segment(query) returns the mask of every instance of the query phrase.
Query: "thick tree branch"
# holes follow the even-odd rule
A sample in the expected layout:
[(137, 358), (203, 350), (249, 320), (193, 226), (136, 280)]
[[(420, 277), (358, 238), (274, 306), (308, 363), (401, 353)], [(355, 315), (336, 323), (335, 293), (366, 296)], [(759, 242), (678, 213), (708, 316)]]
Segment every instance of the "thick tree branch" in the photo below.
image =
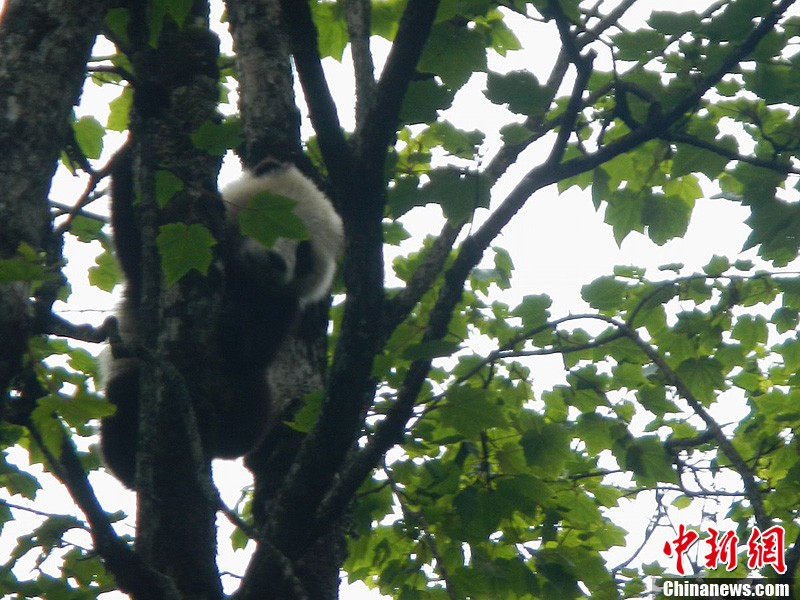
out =
[[(291, 556), (315, 535), (314, 524), (307, 518), (319, 505), (342, 462), (355, 443), (360, 433), (364, 413), (374, 394), (374, 383), (370, 376), (374, 356), (381, 343), (382, 330), (374, 324), (383, 322), (383, 269), (381, 249), (382, 239), (380, 226), (385, 198), (382, 175), (386, 151), (394, 137), (401, 102), (429, 34), (439, 1), (411, 0), (407, 5), (380, 81), (375, 92), (375, 99), (365, 120), (366, 126), (353, 141), (358, 156), (357, 169), (352, 169), (343, 150), (334, 148), (326, 160), (338, 193), (346, 230), (347, 244), (344, 274), (348, 295), (340, 340), (335, 354), (326, 401), (317, 424), (305, 440), (287, 479), (287, 487), (280, 492), (274, 522), (280, 526), (274, 533), (275, 545)], [(291, 9), (284, 0), (283, 6), (289, 11), (295, 45), (302, 39), (308, 44), (304, 52), (297, 49), (295, 55), (302, 82), (304, 70), (314, 74), (310, 82), (323, 82), (315, 38), (311, 39), (312, 24), (306, 2), (298, 3)], [(324, 98), (320, 111), (324, 113), (330, 93), (324, 88), (319, 91)], [(327, 126), (336, 125), (330, 118)]]
[[(135, 80), (130, 122), (132, 169), (115, 187), (114, 209), (128, 205), (128, 216), (115, 211), (114, 229), (134, 239), (139, 258), (126, 271), (129, 281), (125, 307), (136, 316), (127, 322), (137, 330), (125, 340), (148, 350), (153, 362), (141, 362), (134, 373), (133, 399), (126, 398), (135, 429), (135, 486), (137, 493), (137, 552), (145, 562), (171, 578), (182, 596), (212, 600), (223, 595), (216, 560), (216, 505), (208, 498), (207, 487), (211, 468), (208, 448), (200, 449), (200, 430), (209, 431), (208, 422), (222, 393), (221, 360), (216, 342), (222, 292), (218, 247), (212, 249), (212, 264), (204, 275), (189, 274), (171, 286), (165, 280), (157, 238), (164, 224), (183, 223), (201, 224), (220, 240), (224, 208), (215, 193), (220, 159), (197, 147), (191, 137), (202, 125), (217, 119), (217, 104), (219, 100), (218, 39), (208, 28), (208, 6), (205, 0), (192, 1), (187, 27), (167, 18), (154, 45), (147, 6), (132, 1), (128, 30), (130, 61)], [(175, 193), (167, 204), (158, 201), (156, 187), (158, 172), (164, 168), (183, 182), (192, 182)]]
[(375, 88), (374, 68), (370, 46), (371, 24), (371, 3), (367, 0), (346, 0), (345, 5), (347, 28), (351, 46), (351, 52), (353, 60), (356, 89), (356, 130), (358, 131), (362, 129), (373, 101)]
[(592, 73), (592, 64), (596, 54), (591, 51), (584, 56), (578, 55), (576, 49), (576, 56), (572, 58), (577, 70), (576, 80), (566, 108), (560, 120), (559, 129), (557, 136), (545, 165), (556, 164), (561, 161), (578, 117), (582, 108), (582, 97)]
[[(406, 425), (413, 415), (415, 404), (431, 366), (431, 358), (415, 360), (410, 366), (395, 402), (365, 447), (356, 453), (351, 459), (318, 512), (316, 520), (319, 524), (341, 513), (360, 485), (379, 463), (386, 451), (402, 440)], [(463, 284), (472, 268), (480, 259), (481, 251), (469, 238), (463, 243), (455, 264), (445, 273), (445, 283), (430, 314), (428, 327), (422, 339), (422, 343), (441, 339), (445, 336), (452, 313), (462, 296)]]
[(562, 48), (571, 62), (580, 70), (586, 61), (584, 57), (580, 54), (580, 47), (575, 35), (570, 30), (570, 21), (561, 8), (557, 0), (549, 0), (548, 5), (553, 14), (562, 44)]
[(409, 0), (398, 27), (398, 31), (375, 91), (375, 99), (364, 121), (364, 128), (355, 135), (354, 142), (357, 156), (366, 170), (382, 170), (387, 150), (394, 140), (401, 106), (408, 86), (413, 77), (424, 46), (428, 39), (439, 4), (439, 0)]
[(227, 11), (235, 50), (235, 62), (239, 87), (239, 105), (245, 143), (237, 150), (246, 166), (253, 167), (268, 156), (293, 162), (301, 156), (300, 129), (300, 115), (295, 99), (288, 37), (283, 28), (275, 25), (281, 22), (281, 9), (279, 0), (261, 0), (257, 2), (246, 0), (226, 0)]
[[(383, 215), (383, 165), (388, 147), (394, 135), (401, 102), (431, 28), (439, 0), (410, 0), (402, 17), (393, 47), (376, 90), (375, 101), (366, 120), (368, 126), (354, 144), (358, 157), (356, 171), (349, 168), (348, 154), (340, 149), (337, 155), (325, 158), (338, 162), (339, 173), (330, 173), (337, 189), (347, 237), (344, 274), (348, 294), (340, 337), (331, 371), (327, 397), (316, 425), (306, 438), (276, 502), (272, 522), (275, 527), (268, 535), (281, 551), (293, 559), (320, 533), (315, 522), (307, 517), (315, 512), (345, 458), (360, 435), (364, 413), (375, 392), (375, 384), (371, 377), (372, 361), (381, 344), (382, 330), (374, 324), (383, 322), (384, 306), (381, 220)], [(283, 0), (295, 46), (302, 40), (312, 46), (312, 50), (295, 48), (295, 57), (303, 80), (302, 70), (314, 73), (309, 81), (324, 84), (309, 10), (306, 2), (293, 3)], [(329, 94), (326, 86), (319, 92), (325, 97), (319, 109), (332, 119), (334, 115), (325, 112)]]
[(53, 313), (49, 313), (49, 317), (45, 323), (42, 323), (42, 329), (34, 332), (38, 334), (49, 334), (92, 343), (101, 343), (107, 339), (109, 333), (108, 328), (108, 321), (98, 328), (87, 324), (75, 324)]
[(308, 107), (311, 121), (318, 138), (321, 151), (330, 176), (337, 190), (347, 189), (345, 183), (348, 179), (348, 173), (353, 169), (350, 150), (341, 127), (335, 104), (328, 85), (321, 62), (316, 29), (314, 25), (308, 0), (280, 0), (283, 17), (289, 32), (292, 53)]
[[(321, 507), (316, 522), (322, 523), (341, 512), (360, 484), (379, 463), (381, 457), (394, 445), (402, 440), (406, 424), (413, 414), (414, 406), (431, 366), (431, 359), (419, 359), (410, 366), (395, 403), (378, 427), (369, 443), (352, 460)], [(423, 343), (444, 338), (453, 312), (462, 296), (464, 283), (472, 269), (477, 265), (490, 240), (484, 245), (475, 242), (473, 235), (463, 243), (455, 262), (445, 275), (445, 282), (430, 316), (427, 329), (422, 339)], [(579, 70), (574, 90), (565, 114), (566, 138), (571, 131), (573, 122), (580, 108), (580, 98), (591, 69), (585, 68)], [(561, 144), (556, 146), (551, 154), (551, 161), (560, 161), (565, 145), (565, 138)]]

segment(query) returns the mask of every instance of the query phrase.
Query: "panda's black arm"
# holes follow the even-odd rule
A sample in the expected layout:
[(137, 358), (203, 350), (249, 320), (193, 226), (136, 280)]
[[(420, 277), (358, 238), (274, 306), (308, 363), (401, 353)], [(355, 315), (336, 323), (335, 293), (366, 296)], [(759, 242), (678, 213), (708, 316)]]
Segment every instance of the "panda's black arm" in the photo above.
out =
[(133, 171), (133, 155), (129, 148), (124, 148), (115, 163), (112, 171), (111, 190), (111, 219), (118, 262), (120, 265), (128, 283), (128, 294), (137, 297), (141, 287), (142, 249), (142, 241), (141, 232), (134, 204), (136, 195), (135, 191)]

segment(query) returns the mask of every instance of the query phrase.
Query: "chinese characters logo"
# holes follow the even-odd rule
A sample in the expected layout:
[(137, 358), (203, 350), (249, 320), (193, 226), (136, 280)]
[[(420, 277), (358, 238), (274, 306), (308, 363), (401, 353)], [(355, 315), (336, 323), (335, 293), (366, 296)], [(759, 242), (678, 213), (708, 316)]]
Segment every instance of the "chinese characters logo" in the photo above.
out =
[[(783, 527), (776, 525), (762, 532), (755, 526), (747, 541), (747, 568), (752, 569), (761, 568), (771, 564), (775, 571), (782, 574), (787, 570), (784, 559), (784, 543), (785, 533)], [(725, 564), (727, 572), (734, 570), (738, 565), (737, 546), (739, 539), (733, 531), (721, 532), (709, 526), (708, 536), (702, 541), (711, 547), (703, 557), (705, 566), (710, 569), (715, 569), (721, 564)], [(663, 547), (663, 553), (669, 557), (676, 556), (676, 567), (679, 574), (685, 575), (684, 555), (700, 536), (695, 530), (688, 530), (680, 523), (677, 537), (671, 541), (667, 541)]]

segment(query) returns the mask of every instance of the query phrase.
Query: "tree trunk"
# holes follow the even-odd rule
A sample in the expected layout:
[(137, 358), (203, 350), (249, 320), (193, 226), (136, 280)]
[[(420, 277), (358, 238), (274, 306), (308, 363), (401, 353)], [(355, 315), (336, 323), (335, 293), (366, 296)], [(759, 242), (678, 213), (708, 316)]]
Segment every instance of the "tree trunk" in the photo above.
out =
[[(8, 0), (0, 19), (0, 176), (0, 260), (17, 258), (22, 262), (45, 267), (38, 254), (47, 250), (49, 266), (60, 260), (60, 248), (45, 248), (50, 226), (47, 196), (59, 153), (69, 142), (72, 135), (69, 125), (70, 112), (79, 99), (83, 84), (87, 59), (106, 12), (108, 1), (86, 2), (79, 0)], [(0, 373), (0, 389), (6, 390), (14, 384), (19, 385), (28, 338), (34, 326), (28, 306), (29, 286), (20, 280), (9, 284), (0, 282)], [(22, 259), (17, 255), (21, 244), (30, 249), (29, 260)], [(58, 287), (59, 280), (46, 288), (48, 296), (54, 296), (53, 287)], [(33, 271), (30, 280), (42, 279), (45, 273)]]

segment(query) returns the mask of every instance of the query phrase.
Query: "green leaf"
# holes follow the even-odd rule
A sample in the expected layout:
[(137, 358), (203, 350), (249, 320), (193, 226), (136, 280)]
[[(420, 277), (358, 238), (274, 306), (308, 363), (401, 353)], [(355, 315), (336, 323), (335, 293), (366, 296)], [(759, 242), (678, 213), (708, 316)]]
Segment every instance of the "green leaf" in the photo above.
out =
[(523, 48), (521, 43), (511, 28), (501, 19), (494, 19), (490, 21), (490, 47), (502, 56), (506, 56), (509, 51), (520, 50)]
[(786, 308), (796, 310), (800, 310), (800, 278), (788, 278), (786, 279), (779, 279), (777, 282), (783, 292), (783, 307)]
[(754, 317), (750, 315), (743, 315), (737, 319), (736, 323), (731, 332), (733, 339), (739, 340), (743, 349), (747, 352), (754, 350), (758, 345), (766, 343), (768, 332), (766, 319), (759, 315)]
[(487, 62), (486, 51), (483, 38), (479, 32), (448, 22), (443, 22), (435, 24), (418, 64), (418, 70), (439, 75), (444, 83), (451, 88), (461, 88), (475, 71), (485, 71)]
[(500, 518), (496, 511), (497, 505), (492, 502), (492, 498), (487, 491), (471, 485), (457, 494), (453, 499), (453, 506), (461, 526), (460, 531), (465, 539), (477, 542), (484, 540), (497, 530)]
[(303, 403), (300, 409), (296, 413), (291, 421), (285, 421), (286, 425), (297, 431), (304, 433), (309, 433), (317, 420), (319, 415), (324, 397), (324, 391), (319, 391), (307, 394), (303, 398)]
[(644, 408), (658, 416), (663, 416), (669, 413), (680, 413), (681, 409), (672, 401), (666, 398), (666, 391), (663, 385), (646, 384), (641, 386), (636, 392), (637, 398)]
[(702, 30), (716, 42), (721, 41), (739, 41), (751, 30), (753, 18), (770, 9), (771, 5), (763, 0), (739, 0), (728, 4), (723, 13), (715, 18), (706, 26)]
[(430, 359), (436, 357), (449, 356), (457, 352), (460, 346), (460, 342), (452, 342), (444, 340), (437, 340), (411, 345), (404, 350), (401, 357), (408, 360)]
[(713, 358), (691, 358), (682, 362), (676, 371), (677, 375), (689, 388), (694, 396), (701, 402), (707, 405), (714, 401), (716, 391), (725, 389), (725, 381), (721, 363)]
[(168, 170), (160, 169), (155, 172), (155, 197), (159, 208), (164, 208), (176, 193), (184, 189), (184, 184), (180, 179)]
[(110, 110), (106, 126), (108, 130), (123, 132), (128, 129), (130, 121), (130, 112), (132, 107), (133, 95), (132, 87), (126, 87), (119, 96), (109, 103)]
[[(484, 134), (478, 130), (468, 131), (457, 128), (451, 123), (447, 121), (440, 121), (431, 125), (419, 135), (416, 141), (423, 143), (427, 147), (432, 148), (436, 146), (440, 146), (449, 153), (455, 156), (466, 159), (473, 159), (477, 153), (478, 148), (484, 139)], [(463, 174), (470, 172), (461, 169), (457, 171)], [(446, 169), (452, 172), (456, 169)]]
[(422, 197), (433, 203), (439, 204), (448, 220), (454, 223), (463, 223), (471, 220), (474, 211), (479, 208), (488, 208), (490, 187), (485, 180), (485, 176), (480, 174), (467, 172), (453, 168), (443, 168), (429, 172), (430, 181), (422, 189)]
[(167, 12), (178, 25), (182, 27), (185, 24), (186, 20), (190, 13), (193, 2), (193, 0), (165, 0), (166, 8)]
[(436, 121), (439, 111), (450, 107), (454, 97), (454, 93), (442, 85), (438, 84), (433, 77), (422, 81), (412, 81), (409, 85), (407, 92), (404, 98), (400, 113), (400, 119), (402, 123), (412, 124), (417, 123), (430, 123)]
[(99, 220), (85, 217), (81, 215), (76, 215), (70, 226), (70, 233), (79, 239), (79, 241), (86, 243), (103, 238), (102, 230), (104, 223)]
[(73, 123), (73, 128), (76, 140), (84, 156), (90, 159), (98, 159), (102, 153), (105, 130), (101, 124), (93, 117), (85, 116)]
[(69, 399), (51, 395), (45, 397), (39, 401), (36, 411), (40, 411), (44, 414), (57, 414), (63, 418), (66, 423), (73, 427), (86, 424), (90, 420), (109, 416), (114, 413), (115, 407), (105, 399), (92, 395), (84, 395)]
[(577, 422), (575, 432), (584, 442), (588, 451), (592, 454), (596, 455), (603, 451), (611, 448), (616, 441), (625, 435), (625, 429), (623, 424), (616, 420), (592, 412), (579, 415)]
[(388, 209), (389, 215), (395, 218), (400, 217), (416, 206), (422, 206), (426, 204), (427, 200), (424, 194), (420, 193), (419, 182), (419, 178), (415, 176), (397, 177), (394, 185), (388, 191)]
[[(731, 160), (720, 153), (708, 150), (687, 144), (677, 144), (677, 150), (672, 163), (672, 176), (677, 177), (698, 172), (702, 173), (711, 179), (715, 179), (724, 169)], [(712, 143), (717, 143), (723, 148), (730, 151), (738, 151), (736, 140), (731, 136), (726, 136), (720, 141), (711, 140)]]
[(549, 308), (552, 304), (551, 297), (544, 295), (529, 295), (524, 297), (521, 303), (512, 311), (511, 315), (522, 318), (523, 326), (527, 329), (534, 327), (538, 327), (546, 323), (550, 316)]
[(272, 247), (278, 238), (301, 239), (308, 239), (308, 233), (303, 222), (294, 212), (297, 202), (290, 198), (266, 192), (262, 192), (252, 197), (246, 210), (242, 210), (238, 215), (240, 229), (242, 234), (253, 238), (268, 248)]
[(796, 329), (800, 320), (800, 314), (799, 310), (782, 307), (776, 310), (772, 316), (771, 321), (776, 327), (779, 334)]
[(712, 277), (720, 276), (730, 269), (730, 261), (725, 257), (715, 255), (706, 266), (703, 267), (703, 271), (708, 275)]
[(619, 246), (631, 231), (643, 232), (644, 228), (642, 220), (642, 215), (645, 205), (645, 194), (634, 192), (626, 188), (621, 190), (609, 193), (607, 197), (608, 204), (606, 209), (604, 222), (611, 225), (613, 229), (615, 240)]
[(686, 266), (682, 263), (669, 263), (667, 264), (661, 265), (657, 268), (662, 271), (672, 271), (679, 274), (682, 269)]
[(778, 346), (778, 350), (783, 358), (784, 367), (791, 372), (796, 372), (800, 367), (800, 340), (796, 339), (791, 339)]
[(661, 245), (674, 238), (681, 237), (686, 233), (694, 203), (693, 201), (687, 202), (675, 196), (665, 196), (658, 194), (653, 194), (648, 196), (642, 211), (642, 221), (647, 227), (648, 235), (656, 244)]
[[(37, 479), (32, 475), (21, 470), (18, 467), (7, 462), (5, 456), (0, 456), (0, 487), (12, 495), (19, 495), (28, 499), (34, 499), (41, 486)], [(0, 519), (0, 523), (6, 522)]]
[(89, 283), (106, 292), (111, 292), (116, 285), (122, 280), (122, 275), (113, 256), (107, 250), (96, 257), (94, 266), (89, 268), (88, 275)]
[(384, 243), (395, 246), (399, 246), (401, 242), (409, 239), (411, 235), (399, 221), (383, 222)]
[(601, 311), (617, 311), (621, 309), (628, 289), (627, 285), (612, 276), (603, 276), (589, 284), (585, 285), (581, 288), (581, 296), (591, 307)]
[(313, 16), (318, 36), (319, 53), (321, 57), (331, 57), (338, 61), (341, 61), (348, 39), (343, 6), (338, 3), (313, 3)]
[(447, 402), (441, 406), (438, 417), (441, 422), (461, 433), (468, 438), (477, 439), (481, 432), (493, 427), (501, 427), (506, 426), (507, 422), (498, 403), (492, 400), (485, 390), (462, 386), (450, 390), (447, 394)]
[(41, 281), (49, 277), (48, 271), (43, 263), (45, 259), (26, 243), (22, 242), (18, 247), (16, 256), (8, 259), (0, 259), (0, 284), (21, 281), (33, 282), (34, 281)]
[(148, 23), (149, 37), (149, 44), (153, 49), (158, 48), (158, 44), (167, 14), (167, 3), (171, 0), (151, 0), (150, 9), (147, 14), (149, 17)]
[(223, 156), (228, 150), (237, 148), (242, 143), (243, 139), (241, 131), (241, 121), (237, 118), (228, 118), (219, 123), (215, 123), (208, 121), (203, 122), (191, 136), (192, 143), (199, 149), (205, 151), (211, 155), (216, 156)]
[(547, 109), (552, 94), (546, 87), (541, 85), (533, 74), (528, 71), (515, 71), (505, 74), (498, 74), (490, 71), (487, 80), (487, 88), (484, 94), (492, 102), (496, 104), (507, 104), (509, 111), (530, 116), (543, 115)]
[(684, 12), (680, 13), (661, 11), (653, 11), (647, 21), (648, 25), (663, 34), (671, 36), (675, 35), (678, 36), (688, 32), (698, 30), (701, 24), (701, 18), (699, 14), (695, 12)]
[(653, 485), (659, 482), (665, 482), (678, 483), (677, 475), (672, 465), (671, 458), (661, 440), (654, 436), (638, 438), (629, 447), (625, 459), (625, 467), (631, 470), (639, 481), (647, 485)]
[(536, 467), (544, 474), (554, 476), (559, 474), (569, 455), (569, 447), (570, 437), (568, 429), (559, 423), (542, 423), (538, 427), (525, 432), (522, 437), (521, 442), (526, 462), (531, 466)]
[(371, 22), (372, 30), (375, 35), (380, 36), (389, 41), (393, 40), (405, 7), (405, 3), (401, 2), (381, 2), (371, 6)]
[(438, 7), (435, 19), (435, 23), (452, 20), (455, 17), (460, 17), (473, 18), (477, 16), (485, 15), (489, 9), (489, 4), (488, 0), (442, 0)]
[(128, 26), (130, 19), (130, 11), (126, 8), (110, 8), (106, 14), (105, 23), (114, 34), (116, 38), (123, 42), (128, 42)]
[(649, 53), (660, 54), (666, 46), (666, 39), (664, 35), (656, 31), (643, 29), (633, 32), (629, 32), (625, 31), (616, 35), (612, 36), (612, 41), (617, 45), (617, 53), (616, 58), (619, 60), (626, 60), (639, 61), (645, 55)]
[(504, 143), (510, 145), (517, 145), (525, 143), (535, 134), (523, 124), (512, 123), (502, 126), (500, 129), (501, 136)]
[(207, 227), (197, 224), (172, 223), (161, 226), (156, 241), (162, 262), (162, 267), (166, 284), (171, 285), (175, 283), (190, 271), (195, 270), (202, 274), (207, 273), (213, 257), (211, 248), (217, 243)]

